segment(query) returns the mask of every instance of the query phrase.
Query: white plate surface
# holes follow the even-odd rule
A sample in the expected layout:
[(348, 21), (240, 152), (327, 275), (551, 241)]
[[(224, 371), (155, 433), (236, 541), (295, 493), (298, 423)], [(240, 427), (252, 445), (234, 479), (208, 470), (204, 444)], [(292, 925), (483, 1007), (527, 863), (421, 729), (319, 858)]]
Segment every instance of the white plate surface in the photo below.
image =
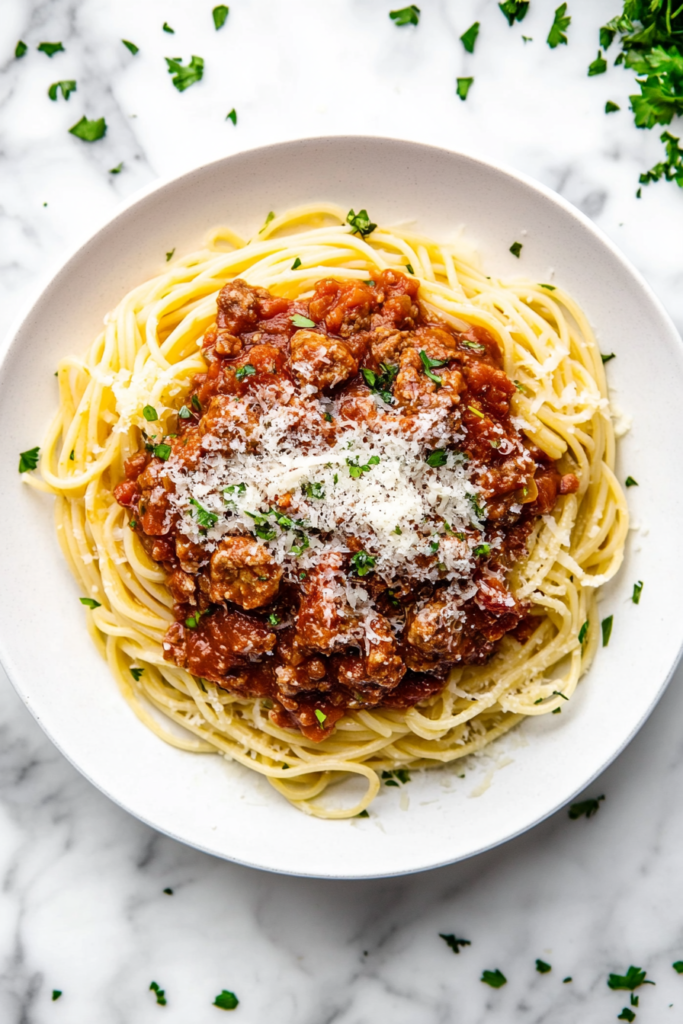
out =
[[(632, 738), (658, 700), (677, 662), (683, 637), (679, 580), (683, 579), (683, 546), (676, 540), (683, 503), (683, 481), (677, 471), (679, 438), (683, 435), (683, 346), (673, 325), (637, 272), (585, 217), (549, 190), (516, 174), (463, 155), (402, 141), (338, 137), (288, 143), (234, 155), (147, 190), (126, 204), (62, 265), (9, 338), (0, 372), (0, 466), (3, 500), (0, 506), (0, 657), (23, 700), (53, 742), (103, 792), (149, 825), (195, 847), (244, 864), (292, 874), (353, 878), (409, 873), (465, 858), (511, 838), (548, 816), (586, 786)], [(165, 251), (191, 251), (210, 227), (223, 222), (250, 236), (269, 212), (317, 199), (368, 211), (380, 223), (412, 220), (421, 231), (447, 241), (462, 224), (490, 269), (504, 275), (526, 274), (543, 282), (554, 276), (582, 304), (597, 331), (602, 351), (617, 353), (607, 372), (619, 405), (633, 418), (633, 428), (619, 443), (619, 477), (633, 476), (641, 485), (628, 491), (633, 520), (642, 528), (631, 533), (624, 567), (602, 596), (601, 615), (614, 614), (613, 636), (563, 714), (526, 722), (460, 779), (461, 767), (420, 773), (403, 789), (383, 789), (367, 820), (331, 822), (310, 818), (291, 808), (259, 777), (219, 757), (188, 754), (169, 747), (145, 729), (125, 704), (86, 632), (79, 591), (62, 560), (53, 529), (51, 499), (22, 486), (17, 470), (18, 452), (38, 444), (58, 398), (53, 372), (60, 356), (83, 352), (101, 327), (103, 317), (129, 289), (162, 270)], [(633, 582), (645, 581), (640, 606), (630, 603)], [(520, 262), (507, 251), (515, 239), (525, 243)]]

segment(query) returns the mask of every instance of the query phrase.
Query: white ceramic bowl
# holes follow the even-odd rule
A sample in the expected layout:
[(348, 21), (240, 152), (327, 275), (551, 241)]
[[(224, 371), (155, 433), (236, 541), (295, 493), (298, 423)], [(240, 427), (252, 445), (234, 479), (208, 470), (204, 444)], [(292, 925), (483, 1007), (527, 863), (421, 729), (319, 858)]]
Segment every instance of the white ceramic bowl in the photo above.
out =
[[(124, 808), (157, 829), (195, 847), (244, 864), (292, 874), (344, 878), (372, 877), (417, 871), (465, 858), (517, 835), (557, 810), (596, 777), (636, 733), (660, 696), (678, 660), (683, 634), (678, 588), (683, 577), (683, 547), (676, 540), (683, 495), (676, 448), (683, 433), (683, 346), (676, 330), (645, 283), (609, 241), (585, 217), (551, 191), (515, 173), (457, 153), (395, 140), (335, 137), (287, 143), (234, 155), (145, 190), (122, 207), (64, 262), (9, 338), (0, 373), (0, 466), (3, 500), (0, 506), (0, 657), (21, 697), (50, 738), (85, 776)], [(102, 318), (130, 288), (160, 271), (167, 250), (190, 251), (212, 225), (225, 222), (250, 235), (268, 212), (315, 199), (368, 210), (378, 222), (414, 220), (420, 231), (446, 239), (461, 225), (478, 247), (486, 266), (503, 275), (526, 274), (546, 282), (552, 272), (586, 309), (604, 352), (616, 352), (607, 375), (634, 427), (619, 443), (619, 477), (634, 476), (641, 486), (629, 490), (630, 509), (641, 531), (631, 534), (624, 567), (602, 597), (602, 615), (614, 613), (614, 634), (563, 714), (527, 721), (460, 778), (461, 767), (418, 773), (404, 789), (383, 789), (367, 820), (324, 822), (296, 812), (259, 777), (216, 756), (198, 756), (172, 749), (149, 732), (130, 712), (88, 636), (78, 590), (61, 556), (53, 530), (51, 499), (23, 486), (17, 470), (18, 453), (38, 444), (58, 398), (53, 373), (59, 356), (83, 352), (102, 325)], [(630, 602), (633, 582), (645, 581), (640, 606)], [(525, 242), (520, 262), (507, 251), (514, 240)]]

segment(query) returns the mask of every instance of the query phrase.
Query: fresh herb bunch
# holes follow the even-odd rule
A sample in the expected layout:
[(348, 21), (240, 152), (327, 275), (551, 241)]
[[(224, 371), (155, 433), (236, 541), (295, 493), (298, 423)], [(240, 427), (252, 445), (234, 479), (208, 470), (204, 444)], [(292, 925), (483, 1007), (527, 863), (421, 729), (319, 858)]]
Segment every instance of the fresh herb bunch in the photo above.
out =
[[(635, 71), (639, 93), (630, 96), (636, 127), (645, 128), (670, 124), (674, 116), (683, 115), (683, 6), (679, 0), (623, 0), (623, 11), (600, 29), (599, 37), (601, 49), (607, 50), (618, 36), (620, 51), (615, 61)], [(641, 185), (664, 178), (683, 187), (683, 151), (679, 145), (679, 139), (666, 132), (660, 137), (665, 146), (665, 159), (640, 177)]]

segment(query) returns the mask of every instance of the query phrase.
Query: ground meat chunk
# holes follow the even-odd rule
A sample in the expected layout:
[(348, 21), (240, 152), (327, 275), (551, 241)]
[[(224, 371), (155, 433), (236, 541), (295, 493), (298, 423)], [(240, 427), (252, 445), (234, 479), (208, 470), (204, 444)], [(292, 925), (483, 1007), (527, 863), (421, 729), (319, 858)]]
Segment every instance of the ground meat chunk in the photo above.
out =
[(262, 606), (272, 601), (278, 592), (282, 570), (263, 545), (250, 538), (238, 536), (224, 538), (211, 557), (210, 578), (211, 583), (210, 596), (212, 602), (230, 601), (248, 610)]
[(393, 689), (399, 683), (406, 671), (406, 667), (397, 651), (397, 644), (388, 621), (382, 616), (378, 616), (370, 622), (371, 629), (380, 639), (376, 640), (370, 638), (367, 652), (356, 655), (341, 655), (337, 661), (337, 675), (339, 682), (351, 688), (355, 688), (370, 685), (388, 690)]
[(401, 354), (399, 363), (400, 369), (394, 385), (393, 396), (398, 405), (409, 412), (418, 412), (436, 408), (451, 409), (459, 403), (459, 397), (464, 385), (462, 375), (458, 369), (445, 369), (440, 371), (439, 378), (441, 383), (437, 384), (428, 377), (418, 351), (412, 348), (406, 348)]
[(216, 447), (216, 440), (223, 442), (225, 447), (232, 447), (232, 442), (237, 442), (238, 450), (255, 451), (258, 445), (254, 437), (259, 425), (259, 413), (246, 402), (237, 400), (232, 396), (219, 394), (213, 397), (205, 414), (202, 418), (200, 429), (203, 439), (203, 447), (210, 450)]
[(181, 569), (177, 569), (167, 579), (166, 584), (172, 595), (175, 601), (179, 603), (190, 602), (194, 603), (194, 596), (196, 588), (196, 581), (194, 577)]
[(250, 660), (266, 654), (275, 647), (276, 636), (261, 621), (237, 611), (219, 608), (201, 617), (194, 629), (176, 622), (168, 630), (163, 644), (165, 658), (185, 667), (194, 675), (220, 683), (229, 669), (239, 665), (248, 664)]
[(170, 531), (172, 524), (172, 518), (167, 489), (167, 481), (164, 462), (160, 459), (154, 458), (140, 475), (137, 480), (137, 485), (140, 489), (141, 493), (138, 505), (140, 514), (142, 527), (145, 533), (151, 536), (163, 536)]
[(199, 572), (200, 568), (209, 563), (209, 556), (204, 547), (189, 540), (186, 536), (180, 534), (176, 536), (175, 543), (176, 555), (180, 564), (181, 569), (187, 573), (192, 574)]
[(438, 595), (426, 603), (420, 610), (412, 609), (408, 616), (406, 635), (407, 642), (429, 657), (437, 655), (448, 656), (449, 660), (458, 660), (460, 656), (459, 650), (462, 631), (462, 615), (451, 597)]
[(343, 284), (333, 279), (317, 281), (315, 293), (309, 304), (310, 317), (317, 322), (324, 320), (327, 331), (345, 338), (357, 331), (367, 329), (370, 324), (370, 312), (373, 296), (372, 289), (362, 282), (352, 280)]
[(358, 372), (358, 364), (348, 347), (344, 342), (307, 329), (296, 331), (291, 341), (291, 354), (290, 361), (292, 369), (301, 385), (312, 385), (319, 389), (334, 387)]
[(356, 622), (356, 618), (348, 604), (344, 591), (345, 578), (342, 572), (342, 557), (336, 553), (323, 557), (316, 568), (309, 573), (303, 585), (303, 592), (296, 621), (296, 641), (302, 648), (329, 653), (351, 641)]
[(471, 363), (465, 367), (464, 372), (468, 387), (477, 398), (485, 410), (498, 418), (507, 417), (510, 411), (510, 398), (515, 392), (515, 386), (503, 371), (481, 361)]
[(562, 476), (559, 485), (559, 494), (565, 494), (574, 493), (579, 490), (580, 482), (574, 473), (567, 473)]

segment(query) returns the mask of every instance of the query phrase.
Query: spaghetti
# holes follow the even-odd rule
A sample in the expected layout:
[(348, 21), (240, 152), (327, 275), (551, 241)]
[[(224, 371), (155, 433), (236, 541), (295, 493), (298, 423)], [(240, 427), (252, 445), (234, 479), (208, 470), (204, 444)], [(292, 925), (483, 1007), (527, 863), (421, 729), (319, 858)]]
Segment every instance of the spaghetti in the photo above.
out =
[[(59, 365), (60, 407), (45, 441), (34, 486), (55, 493), (57, 530), (62, 550), (93, 609), (88, 612), (89, 629), (132, 709), (159, 737), (187, 752), (218, 752), (259, 773), (299, 809), (323, 818), (349, 818), (363, 811), (377, 794), (381, 773), (444, 764), (477, 752), (524, 718), (565, 708), (599, 643), (596, 592), (620, 567), (628, 524), (626, 501), (614, 473), (615, 446), (602, 360), (584, 313), (559, 287), (522, 280), (503, 281), (485, 276), (463, 245), (441, 244), (408, 231), (348, 223), (338, 207), (316, 204), (271, 218), (249, 243), (223, 227), (212, 232), (204, 249), (174, 261), (163, 273), (129, 293), (105, 320), (105, 328), (82, 360), (70, 356)], [(272, 711), (272, 699), (233, 692), (168, 660), (174, 601), (167, 585), (168, 576), (113, 493), (125, 478), (124, 463), (141, 450), (168, 461), (179, 419), (193, 415), (188, 397), (207, 364), (202, 343), (216, 320), (216, 299), (223, 286), (237, 278), (291, 302), (309, 302), (319, 279), (373, 284), (389, 271), (415, 278), (424, 315), (467, 338), (491, 338), (502, 354), (502, 368), (515, 385), (511, 414), (528, 447), (576, 481), (548, 512), (535, 518), (522, 554), (506, 572), (513, 604), (528, 611), (526, 637), (504, 632), (486, 662), (457, 665), (436, 691), (410, 705), (368, 707), (353, 701), (316, 735), (315, 728), (298, 732)], [(351, 806), (340, 806), (329, 786), (352, 775), (365, 781), (364, 795)], [(442, 455), (429, 466), (447, 465), (454, 495), (472, 497), (467, 473), (437, 447)], [(190, 496), (184, 510), (188, 523), (200, 507), (198, 540), (213, 529), (220, 515)], [(367, 458), (362, 429), (356, 438), (358, 456), (339, 460), (357, 477), (383, 460)], [(471, 530), (484, 530), (475, 492), (473, 525), (457, 535), (471, 560), (491, 547), (470, 541)], [(424, 580), (453, 579), (452, 565), (434, 558), (423, 571)], [(245, 512), (271, 535), (282, 511)], [(437, 390), (447, 382), (430, 368), (445, 364), (422, 353)], [(296, 548), (294, 533), (281, 543), (283, 566)], [(227, 504), (246, 521), (233, 484)], [(323, 493), (323, 482), (301, 485), (311, 499)], [(393, 400), (381, 387), (377, 401), (386, 412)], [(328, 460), (327, 475), (339, 475)]]

